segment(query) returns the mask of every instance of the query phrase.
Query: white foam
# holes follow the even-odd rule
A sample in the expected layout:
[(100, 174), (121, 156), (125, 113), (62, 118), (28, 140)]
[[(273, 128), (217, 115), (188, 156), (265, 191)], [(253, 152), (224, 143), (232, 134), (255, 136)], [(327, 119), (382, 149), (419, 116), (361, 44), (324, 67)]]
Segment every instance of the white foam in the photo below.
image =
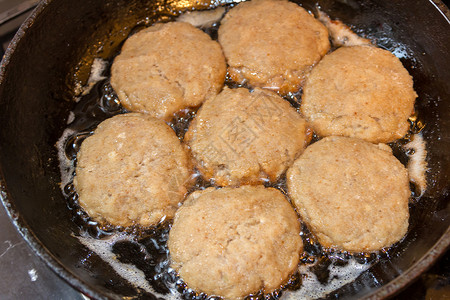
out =
[(360, 264), (353, 258), (348, 260), (348, 264), (344, 266), (338, 266), (332, 265), (328, 266), (330, 282), (325, 285), (319, 282), (315, 274), (310, 271), (311, 265), (301, 265), (299, 268), (299, 273), (303, 275), (302, 280), (302, 285), (300, 289), (296, 291), (290, 291), (285, 293), (286, 296), (282, 297), (282, 299), (296, 300), (299, 299), (317, 299), (322, 298), (343, 286), (353, 281), (361, 274), (365, 271), (370, 268), (371, 264)]
[[(340, 266), (330, 265), (328, 268), (330, 281), (325, 286), (318, 281), (316, 275), (309, 269), (314, 265), (301, 265), (298, 270), (302, 276), (302, 285), (298, 291), (285, 291), (281, 299), (291, 300), (304, 299), (317, 299), (325, 297), (328, 294), (353, 281), (362, 273), (371, 267), (371, 264), (360, 264), (355, 259), (351, 258), (346, 266)], [(116, 233), (104, 239), (96, 239), (87, 235), (77, 237), (81, 243), (95, 253), (115, 270), (117, 274), (134, 286), (153, 294), (157, 297), (170, 300), (181, 299), (181, 294), (178, 293), (175, 288), (171, 288), (171, 294), (165, 295), (157, 293), (146, 279), (144, 273), (132, 264), (127, 264), (120, 262), (112, 251), (112, 246), (117, 242), (121, 241), (136, 242), (135, 237), (127, 233)]]
[[(75, 169), (74, 165), (72, 160), (68, 159), (65, 153), (65, 146), (67, 139), (76, 133), (73, 129), (67, 128), (57, 142), (56, 145), (58, 152), (59, 165), (60, 169), (61, 177), (61, 182), (60, 186), (63, 191), (66, 185), (73, 180), (73, 173)], [(106, 79), (106, 77), (102, 75), (106, 68), (108, 63), (104, 60), (99, 58), (95, 58), (92, 65), (89, 79), (87, 85), (81, 88), (82, 95), (88, 94), (96, 83), (101, 80)], [(71, 110), (68, 117), (67, 124), (69, 124), (74, 121), (75, 115)], [(79, 97), (74, 100), (77, 102), (82, 98)]]
[(67, 184), (73, 180), (73, 173), (75, 169), (74, 164), (72, 160), (68, 159), (65, 153), (65, 147), (67, 139), (72, 136), (76, 132), (72, 129), (68, 128), (64, 130), (62, 135), (57, 142), (56, 145), (58, 156), (61, 179), (60, 187), (64, 194), (64, 188)]
[(78, 240), (84, 245), (99, 256), (104, 261), (110, 265), (116, 272), (120, 276), (134, 286), (142, 289), (154, 295), (158, 298), (162, 298), (171, 300), (180, 299), (181, 295), (173, 289), (171, 289), (172, 293), (173, 294), (165, 295), (158, 293), (151, 287), (150, 283), (146, 280), (145, 275), (142, 271), (133, 265), (120, 262), (112, 251), (112, 246), (117, 242), (122, 241), (135, 242), (135, 236), (123, 232), (121, 233), (117, 233), (102, 239), (96, 239), (89, 236), (77, 236)]
[(35, 269), (32, 269), (28, 270), (28, 273), (32, 282), (36, 281), (38, 279), (38, 275)]
[(392, 52), (396, 57), (400, 59), (403, 58), (408, 58), (409, 56), (409, 54), (406, 47), (403, 45), (397, 45), (397, 47), (392, 50)]
[(407, 166), (408, 171), (410, 180), (417, 185), (421, 193), (419, 197), (425, 193), (427, 187), (426, 174), (428, 168), (426, 160), (427, 155), (426, 144), (421, 134), (415, 134), (412, 139), (408, 144), (404, 145), (404, 149), (413, 149), (414, 153), (408, 155), (409, 159)]
[(67, 121), (67, 125), (68, 124), (72, 123), (75, 119), (75, 115), (74, 112), (70, 111), (69, 114)]
[(225, 12), (225, 7), (218, 7), (217, 9), (211, 10), (197, 11), (187, 12), (181, 15), (177, 19), (176, 21), (189, 23), (194, 26), (197, 27), (207, 28), (218, 22), (222, 17)]
[(325, 13), (319, 10), (317, 10), (319, 22), (320, 20), (327, 28), (334, 46), (338, 47), (343, 46), (369, 45), (372, 45), (370, 40), (363, 38), (359, 36), (354, 32), (345, 24), (338, 20), (331, 20), (329, 16)]
[(82, 94), (83, 96), (88, 94), (96, 83), (102, 80), (106, 79), (106, 77), (102, 75), (107, 66), (108, 62), (100, 58), (95, 58), (92, 64), (90, 75), (90, 76), (88, 80), (87, 85), (82, 88)]

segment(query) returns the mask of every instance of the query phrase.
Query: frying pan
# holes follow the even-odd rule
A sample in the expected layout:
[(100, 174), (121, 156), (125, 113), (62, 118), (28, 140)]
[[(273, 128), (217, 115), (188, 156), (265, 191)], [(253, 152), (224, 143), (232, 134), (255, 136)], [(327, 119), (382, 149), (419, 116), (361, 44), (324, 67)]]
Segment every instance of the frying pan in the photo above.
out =
[[(114, 272), (112, 268), (80, 243), (76, 236), (80, 230), (74, 221), (59, 186), (61, 180), (55, 144), (66, 126), (70, 112), (75, 106), (74, 96), (77, 85), (85, 85), (94, 56), (109, 60), (120, 51), (120, 46), (132, 30), (160, 21), (170, 20), (180, 13), (191, 9), (205, 9), (219, 5), (230, 4), (229, 0), (200, 1), (188, 0), (105, 0), (101, 1), (43, 0), (18, 31), (2, 61), (0, 73), (0, 190), (2, 201), (16, 227), (38, 255), (59, 275), (85, 294), (94, 298), (121, 298), (125, 297), (156, 298), (148, 294), (143, 294)], [(351, 26), (359, 33), (398, 55), (409, 72), (413, 75), (415, 88), (419, 96), (416, 107), (420, 120), (426, 125), (422, 132), (427, 144), (429, 170), (427, 174), (429, 187), (425, 195), (419, 199), (413, 197), (410, 207), (411, 217), (407, 236), (383, 259), (352, 282), (332, 293), (329, 298), (380, 298), (394, 295), (426, 269), (446, 250), (450, 242), (450, 182), (450, 32), (449, 11), (441, 2), (421, 0), (386, 1), (378, 0), (323, 0), (318, 2), (323, 11)], [(315, 1), (300, 1), (306, 9), (314, 10)]]

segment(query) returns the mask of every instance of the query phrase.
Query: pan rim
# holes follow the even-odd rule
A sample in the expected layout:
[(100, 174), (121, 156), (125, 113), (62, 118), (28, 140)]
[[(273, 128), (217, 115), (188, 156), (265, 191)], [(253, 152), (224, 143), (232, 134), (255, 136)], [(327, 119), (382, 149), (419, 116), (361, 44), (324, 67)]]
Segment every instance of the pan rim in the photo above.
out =
[[(83, 294), (93, 299), (109, 299), (106, 295), (102, 294), (90, 287), (88, 283), (83, 281), (65, 267), (45, 246), (35, 235), (29, 228), (28, 224), (16, 210), (13, 202), (11, 202), (6, 184), (5, 178), (2, 171), (2, 167), (0, 164), (0, 200), (7, 214), (15, 228), (37, 256), (56, 274), (74, 288)], [(28, 17), (21, 25), (6, 50), (0, 64), (0, 85), (4, 83), (7, 68), (18, 44), (35, 21), (53, 0), (41, 0), (36, 7)]]
[[(414, 264), (399, 276), (396, 278), (365, 297), (365, 299), (378, 299), (391, 297), (399, 293), (409, 285), (413, 283), (422, 273), (429, 269), (432, 265), (439, 257), (443, 256), (446, 251), (450, 249), (450, 225), (445, 232), (429, 251), (424, 255)], [(443, 16), (450, 26), (450, 9), (444, 4), (442, 0), (428, 0)]]
[[(83, 281), (65, 267), (42, 243), (29, 228), (26, 222), (20, 214), (16, 210), (13, 203), (10, 198), (2, 170), (2, 166), (0, 164), (0, 200), (7, 213), (12, 223), (37, 256), (44, 261), (47, 266), (54, 272), (74, 288), (89, 297), (96, 299), (108, 299), (108, 296), (92, 288), (87, 282)], [(400, 276), (389, 282), (363, 298), (367, 299), (379, 299), (393, 296), (410, 284), (422, 273), (428, 269), (446, 250), (450, 248), (450, 225), (445, 232), (437, 242), (414, 264)], [(17, 45), (36, 20), (53, 0), (42, 0), (18, 30), (7, 49), (0, 64), (0, 85), (3, 84), (8, 66), (11, 58), (15, 51)], [(450, 26), (450, 9), (440, 0), (428, 0), (443, 16)]]
[(412, 284), (422, 273), (431, 268), (433, 263), (446, 252), (446, 250), (450, 249), (450, 225), (445, 232), (437, 242), (429, 249), (427, 253), (422, 256), (416, 263), (411, 266), (399, 276), (389, 282), (370, 294), (364, 297), (364, 299), (382, 299), (386, 298), (391, 297), (399, 293), (410, 284)]

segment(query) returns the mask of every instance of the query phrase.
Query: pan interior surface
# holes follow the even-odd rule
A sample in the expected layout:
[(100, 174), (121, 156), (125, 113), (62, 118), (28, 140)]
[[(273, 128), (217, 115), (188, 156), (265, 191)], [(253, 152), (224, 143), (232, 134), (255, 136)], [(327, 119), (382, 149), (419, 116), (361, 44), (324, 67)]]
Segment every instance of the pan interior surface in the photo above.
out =
[[(145, 1), (128, 1), (122, 0), (88, 1), (48, 0), (41, 3), (31, 17), (21, 28), (2, 62), (0, 77), (0, 145), (1, 195), (5, 206), (21, 232), (36, 251), (55, 271), (86, 294), (98, 298), (156, 298), (136, 288), (122, 278), (102, 259), (84, 246), (75, 236), (80, 232), (59, 186), (61, 181), (56, 144), (66, 127), (70, 113), (76, 105), (74, 98), (78, 87), (86, 84), (94, 57), (111, 60), (118, 53), (123, 42), (132, 32), (159, 21), (170, 21), (184, 11), (208, 9), (221, 5), (230, 5), (229, 1), (204, 2), (187, 0)], [(449, 194), (450, 158), (448, 151), (450, 147), (450, 62), (448, 56), (450, 52), (450, 23), (431, 1), (319, 1), (320, 8), (334, 19), (339, 19), (351, 26), (358, 33), (397, 55), (414, 79), (414, 87), (419, 96), (416, 102), (418, 117), (426, 125), (422, 131), (428, 150), (428, 189), (424, 196), (410, 204), (411, 219), (407, 236), (383, 259), (352, 282), (331, 294), (329, 298), (384, 297), (393, 294), (422, 272), (446, 249), (450, 242), (449, 226), (450, 222)], [(316, 1), (298, 1), (308, 10), (315, 11)]]

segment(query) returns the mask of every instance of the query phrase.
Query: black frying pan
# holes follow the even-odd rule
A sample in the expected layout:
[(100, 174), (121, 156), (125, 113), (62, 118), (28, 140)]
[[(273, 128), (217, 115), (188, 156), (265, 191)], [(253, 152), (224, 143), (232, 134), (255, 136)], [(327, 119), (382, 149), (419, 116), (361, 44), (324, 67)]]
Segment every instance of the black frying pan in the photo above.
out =
[[(139, 292), (115, 273), (110, 266), (91, 253), (74, 237), (80, 230), (76, 224), (59, 187), (60, 175), (55, 144), (66, 126), (69, 113), (75, 106), (73, 99), (76, 83), (86, 83), (93, 57), (111, 58), (117, 54), (123, 41), (136, 26), (145, 26), (157, 21), (170, 20), (180, 12), (194, 8), (205, 9), (226, 1), (157, 0), (151, 1), (104, 0), (100, 1), (45, 0), (41, 2), (32, 15), (20, 29), (2, 61), (0, 73), (0, 143), (1, 197), (14, 223), (39, 256), (58, 274), (84, 293), (95, 298), (152, 297)], [(339, 18), (382, 47), (392, 51), (404, 51), (403, 63), (413, 76), (416, 90), (419, 96), (416, 106), (421, 121), (427, 124), (423, 131), (429, 150), (429, 190), (419, 201), (411, 204), (411, 224), (406, 238), (390, 252), (390, 258), (383, 259), (353, 282), (336, 291), (330, 298), (383, 297), (390, 296), (405, 286), (433, 263), (447, 248), (450, 242), (449, 176), (450, 171), (450, 34), (449, 11), (440, 2), (423, 0), (383, 1), (325, 0), (318, 3), (332, 18)], [(314, 9), (315, 1), (301, 1), (306, 9)]]

